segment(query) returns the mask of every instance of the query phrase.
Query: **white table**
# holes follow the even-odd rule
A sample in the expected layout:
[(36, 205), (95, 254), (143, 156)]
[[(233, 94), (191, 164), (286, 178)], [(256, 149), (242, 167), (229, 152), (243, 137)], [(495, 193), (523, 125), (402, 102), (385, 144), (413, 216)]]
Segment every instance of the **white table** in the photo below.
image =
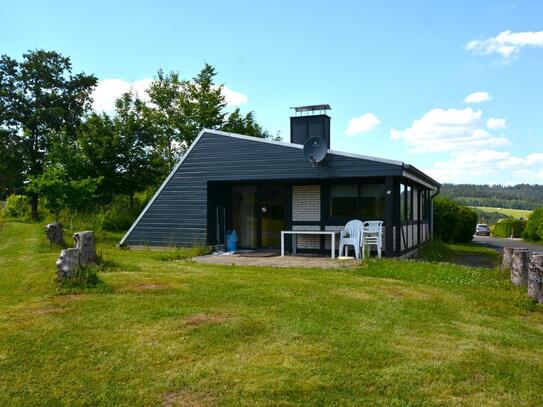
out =
[(285, 235), (288, 234), (292, 235), (293, 239), (292, 246), (292, 254), (295, 255), (296, 253), (296, 235), (331, 235), (331, 258), (334, 259), (335, 257), (335, 246), (336, 236), (339, 232), (335, 231), (305, 230), (290, 230), (288, 231), (281, 231), (281, 256), (284, 257), (285, 253)]

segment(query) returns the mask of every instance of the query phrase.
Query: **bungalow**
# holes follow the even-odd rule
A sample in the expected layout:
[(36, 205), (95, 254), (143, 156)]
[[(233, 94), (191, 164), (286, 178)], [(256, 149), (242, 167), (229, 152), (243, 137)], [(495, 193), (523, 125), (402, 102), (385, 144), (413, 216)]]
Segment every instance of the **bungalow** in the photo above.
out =
[[(432, 225), (432, 199), (439, 190), (440, 184), (416, 168), (402, 162), (330, 150), (330, 118), (326, 113), (327, 105), (298, 107), (291, 121), (290, 143), (270, 140), (206, 129), (202, 130), (119, 243), (130, 246), (168, 246), (223, 245), (226, 230), (235, 230), (238, 235), (238, 247), (245, 249), (279, 249), (282, 230), (327, 231), (338, 231), (351, 219), (384, 220), (383, 246), (385, 255), (391, 257), (404, 255), (431, 237)], [(299, 235), (295, 242), (297, 251), (317, 252), (331, 248), (329, 235)], [(323, 151), (324, 157), (320, 162), (309, 162), (304, 154), (304, 142), (313, 137), (319, 137), (326, 146)]]

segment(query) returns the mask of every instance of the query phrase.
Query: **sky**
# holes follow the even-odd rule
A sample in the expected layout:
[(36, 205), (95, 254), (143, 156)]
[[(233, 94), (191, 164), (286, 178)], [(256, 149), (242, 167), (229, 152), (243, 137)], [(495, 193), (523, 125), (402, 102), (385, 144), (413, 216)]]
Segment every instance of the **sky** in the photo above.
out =
[(95, 110), (110, 110), (115, 97), (131, 88), (144, 96), (146, 87), (159, 69), (178, 72), (185, 78), (193, 77), (206, 62), (216, 67), (230, 108), (238, 106), (244, 112), (253, 111), (266, 129), (288, 141), (290, 106), (329, 103), (332, 108), (331, 149), (404, 161), (416, 166), (441, 182), (506, 184), (543, 183), (543, 1), (455, 1), (451, 2), (273, 1), (95, 1), (91, 2), (57, 1), (0, 1), (0, 53), (19, 59), (29, 49), (55, 50), (71, 58), (75, 72), (93, 73), (101, 80), (94, 94)]

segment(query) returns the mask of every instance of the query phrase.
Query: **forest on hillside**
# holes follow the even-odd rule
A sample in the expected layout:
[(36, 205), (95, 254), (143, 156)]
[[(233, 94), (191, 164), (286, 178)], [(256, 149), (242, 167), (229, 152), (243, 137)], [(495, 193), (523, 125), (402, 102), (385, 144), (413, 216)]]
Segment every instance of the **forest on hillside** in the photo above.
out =
[(543, 185), (535, 184), (499, 185), (471, 184), (443, 184), (441, 190), (441, 194), (449, 197), (453, 200), (461, 204), (471, 206), (483, 206), (532, 210), (543, 205)]

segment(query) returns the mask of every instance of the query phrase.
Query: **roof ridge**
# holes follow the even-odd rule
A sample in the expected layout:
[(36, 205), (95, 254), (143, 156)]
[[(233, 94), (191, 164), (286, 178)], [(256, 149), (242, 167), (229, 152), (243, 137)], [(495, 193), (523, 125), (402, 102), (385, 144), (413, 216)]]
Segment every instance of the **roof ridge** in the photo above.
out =
[[(221, 131), (222, 130), (208, 129), (204, 128), (202, 132), (206, 132), (224, 136), (237, 138), (252, 141), (261, 142), (299, 149), (303, 149), (303, 145), (286, 142), (282, 141), (272, 140), (251, 136), (244, 135), (236, 133)], [(328, 148), (327, 153), (342, 156), (353, 158), (362, 159), (389, 164), (402, 166), (405, 162), (400, 161), (352, 153), (329, 149)]]

